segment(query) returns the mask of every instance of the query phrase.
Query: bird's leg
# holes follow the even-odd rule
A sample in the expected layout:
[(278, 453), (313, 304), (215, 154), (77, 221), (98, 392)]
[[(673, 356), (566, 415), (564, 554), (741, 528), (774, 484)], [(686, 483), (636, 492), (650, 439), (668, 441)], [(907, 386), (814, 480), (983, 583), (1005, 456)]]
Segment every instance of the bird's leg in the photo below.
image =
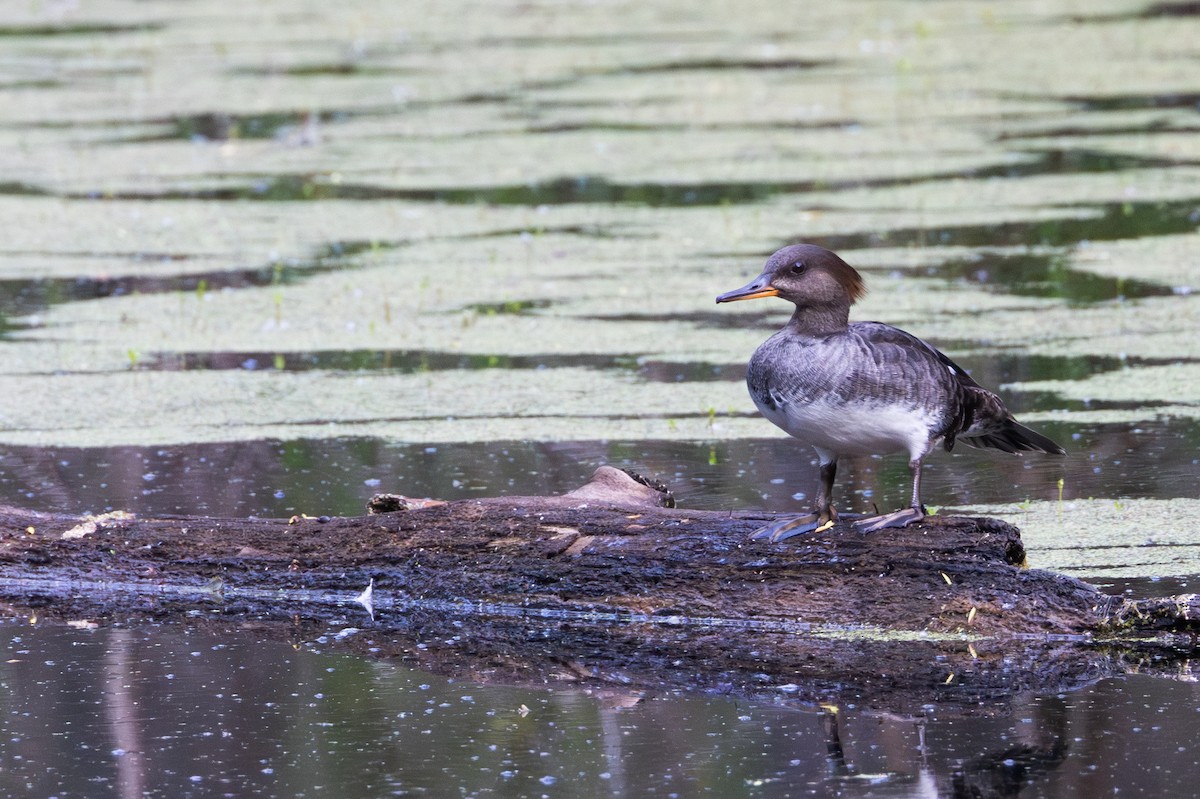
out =
[(832, 504), (832, 492), (838, 462), (834, 459), (820, 464), (820, 477), (816, 499), (811, 513), (780, 519), (753, 532), (749, 538), (756, 540), (782, 541), (795, 536), (813, 532), (831, 526), (837, 520), (838, 515)]
[(891, 513), (860, 519), (853, 522), (854, 527), (861, 532), (871, 532), (888, 528), (901, 528), (926, 518), (926, 511), (920, 499), (920, 480), (922, 463), (920, 458), (911, 460), (909, 465), (913, 476), (912, 494), (910, 507)]

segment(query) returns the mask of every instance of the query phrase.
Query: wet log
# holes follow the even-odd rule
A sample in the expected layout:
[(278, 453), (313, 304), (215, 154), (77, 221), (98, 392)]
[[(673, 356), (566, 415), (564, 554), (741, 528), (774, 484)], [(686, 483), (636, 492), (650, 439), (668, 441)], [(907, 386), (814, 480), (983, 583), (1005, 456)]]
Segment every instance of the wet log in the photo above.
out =
[[(1024, 567), (1025, 551), (1017, 528), (990, 518), (934, 516), (907, 528), (863, 535), (846, 524), (774, 545), (747, 538), (772, 515), (678, 509), (663, 486), (602, 466), (586, 486), (559, 497), (500, 497), (439, 503), (383, 494), (366, 516), (277, 519), (143, 518), (120, 512), (85, 518), (0, 507), (0, 595), (13, 604), (63, 614), (178, 616), (205, 607), (228, 617), (327, 619), (401, 632), (416, 627), (456, 640), (445, 659), (473, 673), (556, 674), (560, 679), (647, 680), (657, 685), (756, 686), (764, 674), (815, 701), (851, 686), (860, 697), (871, 687), (921, 687), (972, 684), (959, 698), (1030, 686), (1056, 686), (1121, 670), (1130, 659), (1178, 662), (1164, 652), (1191, 652), (1190, 634), (1200, 628), (1200, 602), (1194, 595), (1136, 602), (1108, 595), (1077, 579)], [(430, 646), (414, 646), (404, 650), (422, 662), (432, 657)]]

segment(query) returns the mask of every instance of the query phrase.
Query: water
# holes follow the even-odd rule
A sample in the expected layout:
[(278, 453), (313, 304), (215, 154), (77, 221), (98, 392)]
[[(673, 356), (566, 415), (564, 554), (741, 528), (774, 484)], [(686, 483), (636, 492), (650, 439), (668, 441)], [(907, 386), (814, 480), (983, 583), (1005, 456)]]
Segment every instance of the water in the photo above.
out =
[[(712, 297), (746, 281), (774, 248), (802, 239), (837, 249), (864, 272), (871, 290), (854, 315), (896, 323), (935, 343), (1070, 453), (1064, 460), (957, 450), (930, 457), (923, 482), (927, 504), (1002, 514), (1022, 525), (1032, 560), (1137, 598), (1200, 590), (1198, 409), (1200, 208), (1194, 3), (1053, 3), (983, 7), (973, 3), (739, 4), (512, 4), (142, 3), (34, 3), (1, 11), (0, 213), (0, 502), (41, 510), (272, 516), (358, 514), (376, 491), (445, 498), (567, 492), (606, 462), (665, 480), (683, 507), (805, 509), (816, 482), (814, 458), (755, 415), (740, 381), (749, 352), (787, 316), (780, 304), (714, 309)], [(1196, 795), (1195, 684), (1136, 674), (975, 710), (932, 707), (917, 714), (844, 706), (836, 715), (779, 697), (734, 698), (709, 691), (530, 686), (545, 675), (486, 674), (431, 664), (419, 633), (353, 649), (372, 630), (370, 618), (346, 617), (361, 633), (227, 621), (208, 608), (169, 622), (75, 618), (14, 606), (7, 611), (0, 793), (18, 796), (748, 795), (764, 796)], [(843, 509), (893, 508), (907, 501), (908, 468), (898, 457), (847, 459), (835, 489)]]
[[(174, 625), (35, 621), (19, 614), (0, 626), (6, 661), (0, 668), (4, 698), (0, 790), (11, 796), (290, 796), (303, 797), (440, 795), (489, 796), (944, 796), (1188, 795), (1200, 773), (1193, 732), (1200, 705), (1196, 684), (1132, 676), (1057, 695), (1027, 696), (968, 715), (931, 706), (917, 715), (880, 714), (850, 705), (833, 710), (790, 705), (785, 690), (774, 703), (686, 693), (647, 693), (613, 685), (588, 688), (484, 685), (468, 676), (431, 674), (394, 660), (374, 660), (337, 652), (337, 629), (294, 629), (287, 640), (254, 638), (213, 614), (200, 613)], [(417, 635), (401, 643), (417, 658), (424, 644)], [(365, 627), (355, 635), (371, 637), (370, 621), (363, 618), (348, 621)]]
[[(139, 513), (279, 517), (302, 513), (313, 515), (361, 515), (370, 496), (382, 492), (445, 499), (463, 499), (480, 496), (562, 494), (585, 483), (597, 465), (608, 464), (631, 469), (666, 482), (681, 506), (707, 509), (752, 508), (800, 511), (808, 508), (818, 476), (815, 455), (785, 436), (769, 438), (700, 442), (639, 441), (495, 442), (432, 445), (365, 439), (312, 439), (203, 444), (164, 447), (60, 448), (0, 447), (0, 503), (75, 513), (123, 510)], [(1011, 456), (958, 446), (952, 454), (934, 453), (924, 469), (923, 485), (928, 503), (942, 507), (1057, 499), (1059, 478), (1068, 497), (1187, 498), (1193, 496), (1196, 453), (1200, 450), (1200, 430), (1190, 421), (1166, 420), (1133, 429), (1125, 425), (1043, 426), (1044, 430), (1072, 450), (1068, 459)], [(911, 477), (903, 456), (846, 459), (840, 466), (837, 489), (846, 506), (859, 510), (905, 502)]]

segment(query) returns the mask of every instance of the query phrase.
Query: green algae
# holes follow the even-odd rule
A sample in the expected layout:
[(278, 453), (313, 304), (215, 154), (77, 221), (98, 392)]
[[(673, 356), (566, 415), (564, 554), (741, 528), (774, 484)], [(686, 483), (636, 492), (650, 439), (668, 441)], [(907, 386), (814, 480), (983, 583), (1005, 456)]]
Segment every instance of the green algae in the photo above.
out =
[[(537, 430), (537, 440), (576, 440), (584, 430), (589, 437), (706, 439), (763, 433), (761, 419), (725, 415), (723, 410), (745, 406), (745, 388), (739, 383), (674, 384), (665, 403), (663, 385), (640, 381), (626, 373), (575, 369), (533, 370), (499, 391), (493, 370), (370, 374), (316, 371), (287, 373), (265, 370), (195, 371), (174, 372), (130, 370), (128, 357), (122, 374), (100, 372), (57, 375), (55, 393), (32, 404), (28, 399), (46, 380), (39, 375), (5, 377), (0, 413), (4, 439), (9, 443), (50, 445), (74, 438), (88, 446), (173, 444), (185, 430), (189, 441), (232, 441), (259, 438), (382, 436), (407, 441), (445, 442), (505, 439), (514, 429)], [(73, 417), (78, 419), (72, 428), (48, 427), (45, 421)], [(596, 394), (606, 397), (602, 408), (595, 403)]]
[(1195, 564), (1200, 558), (1200, 500), (1188, 498), (1164, 499), (1118, 498), (1114, 499), (1068, 499), (1061, 502), (1034, 501), (1017, 504), (967, 506), (953, 511), (998, 517), (1019, 526), (1029, 553), (1029, 566), (1066, 572), (1090, 580), (1136, 577), (1170, 577), (1196, 574)]
[[(716, 310), (711, 299), (756, 272), (766, 254), (785, 242), (810, 239), (837, 248), (866, 273), (871, 292), (854, 313), (906, 327), (987, 372), (992, 357), (1041, 364), (996, 373), (1010, 391), (1033, 400), (1032, 417), (1074, 423), (1194, 414), (1190, 370), (1166, 362), (1197, 360), (1197, 176), (1186, 31), (1120, 1), (1068, 12), (1054, 4), (983, 10), (967, 4), (890, 2), (781, 12), (776, 3), (751, 3), (734, 18), (621, 3), (620, 11), (538, 6), (544, 27), (496, 9), (477, 9), (479, 26), (464, 30), (453, 6), (415, 17), (390, 7), (333, 17), (318, 9), (262, 24), (250, 9), (212, 10), (202, 1), (163, 17), (152, 9), (116, 7), (53, 23), (72, 35), (13, 35), (13, 112), (0, 131), (0, 208), (10, 225), (0, 252), (4, 361), (0, 440), (90, 444), (122, 438), (168, 443), (296, 432), (337, 437), (347, 431), (430, 441), (575, 438), (582, 423), (604, 435), (691, 438), (761, 435), (737, 376), (749, 353), (788, 314), (783, 302)], [(33, 32), (48, 22), (32, 11), (11, 24)], [(256, 410), (236, 415), (225, 393)], [(79, 415), (79, 403), (100, 403), (102, 413)], [(136, 79), (139, 104), (121, 103)], [(212, 49), (191, 48), (198, 29)]]

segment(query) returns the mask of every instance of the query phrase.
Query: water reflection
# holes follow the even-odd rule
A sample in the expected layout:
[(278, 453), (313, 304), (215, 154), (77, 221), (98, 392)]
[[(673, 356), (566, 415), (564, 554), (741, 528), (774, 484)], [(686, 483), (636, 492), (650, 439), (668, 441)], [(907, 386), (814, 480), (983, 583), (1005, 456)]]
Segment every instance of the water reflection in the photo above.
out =
[[(238, 442), (161, 447), (64, 448), (0, 446), (0, 502), (40, 510), (80, 513), (120, 509), (149, 514), (171, 513), (285, 517), (295, 513), (359, 515), (372, 494), (384, 491), (454, 500), (487, 495), (561, 494), (582, 484), (601, 463), (632, 469), (668, 482), (682, 507), (803, 510), (818, 476), (814, 454), (786, 437), (670, 443), (661, 441), (493, 442), (439, 446), (372, 439), (312, 439)], [(1063, 478), (1065, 498), (1108, 497), (1172, 498), (1193, 496), (1196, 454), (1200, 447), (1200, 425), (1186, 420), (1167, 420), (1153, 424), (1088, 426), (1041, 424), (1047, 435), (1064, 442), (1071, 454), (1066, 459), (1022, 458), (958, 447), (951, 456), (940, 452), (928, 462), (924, 476), (931, 503), (943, 506), (1058, 498), (1058, 479)], [(906, 496), (910, 477), (903, 457), (848, 458), (839, 473), (839, 492), (852, 506), (891, 505)]]
[(269, 264), (240, 268), (179, 271), (178, 265), (193, 259), (189, 254), (165, 252), (120, 253), (136, 262), (167, 264), (169, 274), (108, 275), (53, 278), (42, 277), (15, 279), (0, 279), (0, 323), (7, 316), (20, 317), (39, 313), (51, 305), (139, 294), (193, 292), (202, 296), (205, 292), (291, 284), (311, 276), (344, 268), (357, 255), (387, 245), (365, 241), (335, 241), (318, 248), (307, 260), (289, 259)]
[(1071, 269), (1066, 252), (1036, 253), (1005, 253), (983, 252), (961, 259), (954, 259), (920, 271), (940, 278), (978, 284), (1000, 293), (1015, 295), (1060, 298), (1073, 305), (1156, 296), (1170, 296), (1176, 292), (1174, 287), (1136, 279), (1126, 279), (1104, 276), (1083, 270)]
[[(335, 651), (349, 628), (294, 629), (290, 640), (255, 640), (206, 614), (181, 624), (63, 625), (35, 620), (13, 608), (0, 631), (7, 658), (0, 670), (7, 711), (0, 716), (0, 792), (15, 796), (278, 796), (297, 797), (417, 795), (604, 796), (856, 796), (1185, 795), (1200, 777), (1192, 733), (1200, 706), (1195, 684), (1132, 676), (1064, 694), (1030, 696), (970, 717), (931, 705), (916, 715), (883, 714), (849, 705), (834, 709), (789, 706), (785, 691), (776, 702), (610, 688), (508, 687), (410, 669), (397, 660), (362, 657)], [(406, 644), (419, 652), (420, 634)], [(374, 635), (366, 626), (354, 638)]]
[[(160, 201), (179, 200), (301, 202), (328, 200), (386, 201), (393, 200), (455, 204), (546, 206), (577, 204), (620, 204), (660, 208), (684, 208), (758, 203), (778, 195), (895, 187), (960, 179), (1012, 178), (1144, 168), (1164, 168), (1188, 163), (1172, 159), (1110, 154), (1085, 150), (1030, 150), (983, 168), (890, 177), (770, 182), (621, 183), (599, 175), (567, 176), (536, 182), (507, 185), (410, 188), (338, 181), (316, 172), (265, 176), (246, 184), (207, 188), (152, 190), (127, 190), (106, 194), (110, 199)], [(1119, 215), (1136, 214), (1136, 219), (1122, 223), (1103, 206), (1109, 233), (1095, 220), (1068, 219), (983, 226), (966, 226), (963, 230), (993, 231), (1000, 234), (982, 245), (1017, 244), (1073, 244), (1085, 239), (1105, 240), (1177, 232), (1169, 227), (1176, 203), (1119, 203)], [(918, 244), (969, 244), (951, 237), (922, 229)], [(909, 243), (901, 229), (867, 236), (898, 243)], [(816, 241), (833, 250), (854, 248), (830, 243), (835, 240), (863, 238), (858, 233)], [(0, 185), (15, 193), (42, 192), (41, 187), (13, 183)], [(232, 131), (218, 127), (211, 135), (230, 136)], [(95, 197), (94, 193), (66, 195), (75, 199)], [(1184, 201), (1194, 211), (1196, 199)], [(1096, 231), (1090, 236), (1081, 230)]]
[(1084, 241), (1113, 241), (1193, 232), (1200, 221), (1200, 199), (1190, 198), (1182, 200), (1162, 201), (1115, 202), (1083, 206), (1076, 209), (1096, 209), (1099, 213), (1058, 218), (987, 224), (927, 226), (814, 237), (796, 236), (787, 243), (795, 243), (806, 240), (836, 251), (885, 246), (927, 246), (948, 245), (985, 248), (1007, 246), (1021, 247), (1038, 246), (1073, 247)]
[[(599, 354), (585, 353), (541, 353), (526, 355), (451, 352), (440, 350), (405, 350), (363, 349), (355, 350), (315, 350), (294, 352), (239, 351), (158, 352), (138, 361), (136, 369), (161, 371), (259, 369), (294, 372), (317, 370), (372, 371), (403, 373), (490, 369), (514, 370), (568, 368), (629, 371), (645, 381), (671, 383), (680, 382), (741, 381), (745, 379), (746, 363), (717, 363), (705, 361), (661, 360), (632, 353)], [(1083, 380), (1091, 376), (1126, 368), (1180, 363), (1184, 360), (1091, 355), (1073, 356), (1030, 355), (1022, 352), (990, 351), (982, 354), (968, 353), (954, 360), (982, 384), (1000, 386), (1011, 383), (1044, 380)], [(1054, 394), (1025, 392), (1008, 396), (1007, 403), (1013, 411), (1059, 409), (1079, 401), (1065, 400)], [(683, 318), (702, 326), (721, 326), (717, 321), (691, 313)], [(753, 324), (771, 332), (780, 327), (777, 320), (767, 315)]]

